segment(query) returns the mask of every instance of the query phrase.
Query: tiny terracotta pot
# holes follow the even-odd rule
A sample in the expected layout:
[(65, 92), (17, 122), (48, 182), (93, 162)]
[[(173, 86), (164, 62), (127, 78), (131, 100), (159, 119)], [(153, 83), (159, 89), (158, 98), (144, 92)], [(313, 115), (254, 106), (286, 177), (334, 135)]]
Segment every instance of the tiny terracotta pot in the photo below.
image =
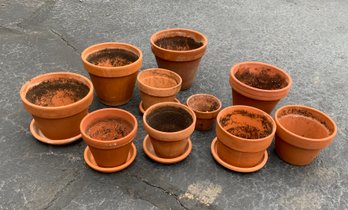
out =
[(197, 130), (203, 131), (210, 130), (216, 118), (216, 117), (221, 109), (222, 105), (221, 101), (216, 97), (212, 95), (206, 94), (196, 94), (189, 97), (186, 102), (187, 106), (192, 109), (195, 113), (197, 118), (195, 128)]
[(292, 84), (292, 80), (288, 73), (281, 69), (275, 66), (268, 64), (260, 62), (243, 62), (235, 65), (231, 68), (229, 81), (232, 89), (233, 105), (246, 105), (255, 107), (260, 109), (270, 114), (274, 108), (279, 101), (287, 95), (289, 91)]
[(79, 125), (83, 117), (88, 113), (88, 109), (93, 100), (93, 86), (90, 80), (83, 76), (78, 74), (66, 72), (55, 72), (40, 75), (33, 78), (23, 85), (20, 91), (20, 96), (23, 104), (26, 110), (31, 113), (39, 129), (44, 135), (46, 137), (52, 140), (60, 140), (74, 137), (80, 134)]
[(182, 155), (187, 147), (189, 137), (193, 132), (195, 127), (196, 119), (195, 113), (185, 105), (173, 102), (162, 102), (154, 105), (148, 108), (144, 114), (143, 119), (144, 123), (144, 127), (148, 134), (154, 149), (156, 155), (162, 158), (174, 158)]
[(138, 124), (136, 118), (129, 112), (121, 109), (111, 108), (104, 108), (90, 113), (81, 121), (80, 128), (83, 139), (88, 146), (98, 166), (103, 167), (116, 167), (126, 162), (133, 140), (137, 134)]
[(324, 113), (316, 109), (310, 107), (298, 105), (288, 105), (282, 107), (275, 112), (275, 121), (277, 125), (276, 139), (275, 143), (277, 155), (284, 161), (294, 165), (308, 165), (319, 155), (320, 151), (331, 144), (337, 132), (337, 127), (334, 121)]
[(193, 30), (178, 28), (174, 28), (172, 29), (168, 29), (157, 32), (151, 36), (150, 40), (151, 44), (151, 49), (154, 54), (159, 68), (169, 69), (179, 74), (182, 79), (182, 83), (181, 90), (184, 90), (190, 88), (194, 80), (200, 61), (206, 50), (208, 42), (207, 38), (201, 33)]
[(174, 72), (165, 69), (157, 68), (151, 68), (153, 69), (148, 69), (141, 71), (138, 75), (137, 80), (141, 98), (142, 100), (142, 105), (144, 110), (148, 109), (151, 106), (157, 103), (164, 102), (173, 102), (176, 98), (176, 94), (180, 91), (182, 80), (180, 76)]
[(114, 106), (121, 105), (127, 103), (132, 97), (137, 74), (142, 64), (142, 58), (143, 58), (141, 50), (134, 46), (126, 43), (110, 42), (96, 44), (87, 48), (82, 52), (81, 57), (84, 67), (88, 72), (95, 88), (97, 96), (101, 102), (107, 105)]
[(247, 168), (256, 166), (263, 160), (266, 149), (270, 146), (276, 130), (276, 124), (270, 115), (259, 109), (248, 106), (229, 106), (220, 111), (217, 117), (216, 134), (218, 139), (217, 144), (217, 152), (220, 158), (227, 163), (234, 166)]

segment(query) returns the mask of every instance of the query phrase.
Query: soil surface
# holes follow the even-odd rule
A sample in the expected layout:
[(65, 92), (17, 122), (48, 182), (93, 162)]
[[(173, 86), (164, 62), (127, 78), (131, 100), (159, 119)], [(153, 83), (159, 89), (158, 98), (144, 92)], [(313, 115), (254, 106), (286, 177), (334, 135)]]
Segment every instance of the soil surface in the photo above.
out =
[(192, 116), (185, 110), (180, 108), (172, 107), (162, 107), (151, 113), (147, 116), (146, 120), (149, 125), (153, 128), (160, 131), (165, 132), (174, 132), (178, 131), (183, 130), (190, 126), (193, 122)]
[(248, 69), (244, 69), (236, 72), (235, 77), (240, 81), (247, 85), (257, 88), (261, 89), (272, 90), (280, 89), (286, 87), (289, 83), (285, 80), (286, 79), (279, 74), (270, 73), (273, 71), (270, 69), (263, 69), (259, 71), (258, 70), (256, 74)]
[(133, 63), (140, 57), (135, 54), (129, 51), (123, 49), (111, 48), (107, 48), (100, 51), (96, 52), (92, 54), (87, 57), (87, 61), (95, 65), (109, 67), (115, 67), (127, 65)]
[(197, 96), (190, 99), (188, 103), (189, 107), (196, 111), (203, 112), (211, 112), (217, 110), (220, 106), (216, 99), (212, 97), (206, 96), (202, 95), (204, 96)]
[(197, 42), (193, 39), (189, 37), (177, 36), (174, 37), (162, 38), (156, 41), (155, 44), (160, 47), (163, 48), (170, 50), (184, 51), (196, 49), (204, 45), (200, 42)]
[(89, 91), (89, 87), (82, 83), (76, 80), (70, 79), (60, 78), (60, 79), (44, 81), (37, 85), (33, 87), (28, 91), (26, 95), (26, 99), (32, 103), (40, 106), (51, 107), (56, 107), (71, 104), (80, 100), (86, 96)]
[(86, 132), (90, 137), (95, 139), (108, 141), (109, 140), (115, 140), (123, 137), (127, 135), (132, 131), (133, 127), (130, 123), (123, 119), (119, 118), (113, 118), (115, 119), (110, 119), (102, 121), (98, 121), (88, 128), (87, 132)]

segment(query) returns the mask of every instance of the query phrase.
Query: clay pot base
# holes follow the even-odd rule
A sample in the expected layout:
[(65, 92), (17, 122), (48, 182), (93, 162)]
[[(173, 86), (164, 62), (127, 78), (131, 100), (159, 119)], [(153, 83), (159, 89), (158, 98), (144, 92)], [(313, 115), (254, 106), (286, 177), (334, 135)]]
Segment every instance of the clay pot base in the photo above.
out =
[(211, 153), (214, 159), (221, 165), (230, 170), (243, 173), (248, 173), (257, 171), (261, 169), (266, 163), (268, 159), (268, 155), (267, 150), (265, 151), (263, 160), (257, 165), (253, 167), (248, 168), (244, 168), (231, 165), (227, 163), (221, 159), (220, 158), (217, 153), (217, 147), (216, 145), (217, 141), (217, 137), (215, 137), (211, 144)]
[(143, 144), (143, 149), (146, 155), (151, 159), (157, 162), (165, 164), (173, 164), (179, 162), (183, 160), (189, 155), (192, 150), (192, 143), (190, 139), (188, 139), (188, 143), (186, 149), (186, 151), (181, 155), (177, 157), (173, 158), (162, 158), (157, 156), (155, 152), (152, 144), (150, 139), (149, 138), (148, 134), (144, 139)]
[(133, 142), (132, 145), (126, 161), (124, 164), (114, 167), (101, 167), (97, 165), (93, 156), (88, 146), (85, 148), (84, 153), (84, 159), (87, 165), (91, 168), (99, 172), (106, 173), (111, 173), (120, 171), (130, 166), (135, 159), (137, 151), (135, 146)]
[[(139, 107), (138, 107), (141, 113), (144, 114), (145, 112), (145, 111), (142, 105), (143, 102), (142, 101), (139, 103)], [(181, 103), (177, 98), (173, 99), (176, 100), (173, 102)]]
[(76, 141), (81, 139), (81, 134), (79, 134), (73, 137), (67, 139), (55, 140), (50, 139), (45, 136), (42, 133), (39, 129), (35, 122), (35, 120), (33, 119), (30, 124), (30, 131), (34, 138), (35, 138), (39, 141), (43, 143), (49, 144), (52, 145), (64, 145), (69, 144)]

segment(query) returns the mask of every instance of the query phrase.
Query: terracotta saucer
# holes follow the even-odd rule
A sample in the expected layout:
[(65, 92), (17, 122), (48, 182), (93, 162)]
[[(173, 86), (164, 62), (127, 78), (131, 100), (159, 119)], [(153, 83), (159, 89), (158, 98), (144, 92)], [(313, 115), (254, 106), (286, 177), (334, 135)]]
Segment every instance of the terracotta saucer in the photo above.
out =
[(226, 168), (236, 172), (247, 173), (254, 172), (260, 170), (266, 163), (268, 159), (268, 155), (267, 150), (265, 151), (263, 160), (257, 165), (253, 167), (247, 168), (239, 167), (231, 165), (227, 163), (221, 159), (220, 158), (217, 153), (217, 147), (216, 145), (217, 141), (217, 137), (215, 137), (211, 144), (211, 152), (214, 159), (220, 164)]
[(135, 146), (133, 142), (132, 145), (132, 146), (128, 155), (127, 161), (123, 164), (115, 167), (101, 167), (97, 165), (91, 152), (88, 146), (85, 148), (84, 153), (84, 159), (88, 166), (95, 170), (99, 172), (107, 173), (111, 173), (120, 171), (128, 167), (135, 159), (137, 151)]
[(143, 149), (146, 155), (153, 160), (160, 163), (167, 164), (173, 164), (179, 162), (183, 160), (189, 155), (192, 150), (192, 143), (190, 139), (188, 139), (188, 142), (186, 151), (181, 155), (177, 157), (173, 158), (162, 158), (157, 156), (155, 152), (152, 144), (150, 139), (149, 138), (148, 134), (144, 139), (143, 144)]
[[(139, 107), (138, 107), (141, 113), (144, 114), (145, 111), (142, 105), (143, 102), (142, 101), (139, 103)], [(175, 102), (180, 103), (182, 103), (176, 98), (175, 97)]]
[(55, 140), (50, 139), (45, 136), (44, 135), (39, 129), (35, 122), (35, 120), (33, 119), (30, 124), (30, 131), (34, 138), (35, 138), (39, 141), (47, 144), (54, 145), (63, 145), (71, 143), (76, 141), (80, 139), (81, 139), (81, 134), (79, 134), (73, 137), (67, 139)]

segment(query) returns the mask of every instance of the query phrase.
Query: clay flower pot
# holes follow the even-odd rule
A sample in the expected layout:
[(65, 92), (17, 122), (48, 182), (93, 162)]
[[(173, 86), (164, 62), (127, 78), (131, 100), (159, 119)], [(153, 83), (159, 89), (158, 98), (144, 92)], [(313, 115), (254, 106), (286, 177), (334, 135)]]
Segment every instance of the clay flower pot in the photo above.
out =
[(233, 105), (246, 105), (255, 107), (260, 109), (268, 113), (272, 113), (271, 112), (279, 101), (287, 95), (289, 91), (292, 84), (292, 80), (290, 76), (283, 70), (275, 66), (269, 64), (258, 62), (243, 62), (235, 65), (231, 68), (229, 81), (232, 88), (233, 101)]
[(89, 148), (97, 165), (101, 167), (115, 167), (124, 164), (127, 160), (128, 155), (132, 146), (133, 139), (135, 138), (137, 132), (138, 124), (136, 118), (129, 112), (121, 109), (111, 108), (104, 108), (90, 113), (81, 121), (80, 128), (83, 139), (85, 141)]
[(152, 52), (154, 53), (159, 68), (169, 69), (179, 74), (183, 80), (182, 83), (181, 90), (184, 90), (190, 88), (192, 84), (200, 62), (201, 58), (204, 54), (206, 50), (208, 42), (207, 38), (202, 34), (196, 31), (190, 30), (188, 29), (175, 28), (159, 31), (152, 35), (150, 39)]
[(256, 108), (248, 106), (230, 106), (220, 111), (217, 117), (216, 133), (217, 137), (217, 154), (223, 161), (235, 167), (246, 168), (254, 167), (262, 162), (267, 154), (266, 150), (270, 145), (276, 131), (276, 124), (270, 115)]
[(187, 148), (190, 135), (193, 133), (196, 121), (196, 117), (194, 112), (185, 105), (173, 102), (162, 102), (154, 105), (147, 109), (143, 117), (144, 127), (147, 132), (155, 153), (159, 157), (168, 159), (178, 157), (184, 153)]
[(222, 104), (220, 100), (216, 97), (212, 95), (206, 94), (196, 94), (189, 97), (186, 102), (187, 106), (193, 110), (195, 112), (197, 120), (196, 121), (195, 129), (203, 131), (210, 130), (222, 106)]
[[(93, 98), (93, 86), (89, 79), (81, 75), (67, 72), (56, 72), (39, 75), (33, 78), (23, 85), (20, 91), (20, 96), (26, 110), (31, 113), (34, 119), (34, 123), (37, 127), (40, 134), (36, 133), (33, 133), (34, 136), (38, 136), (38, 140), (45, 141), (40, 139), (41, 132), (44, 136), (44, 138), (50, 141), (49, 143), (55, 144), (56, 140), (58, 145), (60, 140), (72, 138), (75, 140), (80, 138), (79, 124), (82, 119), (88, 112), (88, 108), (92, 102)], [(64, 143), (70, 143), (69, 141)]]
[(141, 71), (138, 75), (137, 80), (141, 98), (142, 100), (142, 109), (146, 110), (151, 106), (157, 103), (164, 102), (172, 102), (176, 100), (176, 94), (180, 91), (182, 80), (180, 76), (174, 72), (165, 69), (157, 68), (151, 68), (153, 69), (148, 69)]
[(87, 48), (82, 52), (81, 56), (84, 67), (88, 72), (95, 88), (97, 96), (102, 103), (113, 106), (121, 105), (127, 103), (132, 96), (137, 74), (142, 64), (142, 54), (141, 50), (134, 46), (126, 43), (110, 42), (96, 44)]
[(337, 132), (337, 128), (335, 122), (323, 112), (310, 107), (298, 105), (287, 105), (289, 106), (284, 106), (277, 110), (275, 114), (275, 121), (277, 125), (276, 139), (275, 144), (277, 153), (282, 160), (294, 165), (305, 165), (309, 164), (317, 157), (321, 150), (331, 144)]

